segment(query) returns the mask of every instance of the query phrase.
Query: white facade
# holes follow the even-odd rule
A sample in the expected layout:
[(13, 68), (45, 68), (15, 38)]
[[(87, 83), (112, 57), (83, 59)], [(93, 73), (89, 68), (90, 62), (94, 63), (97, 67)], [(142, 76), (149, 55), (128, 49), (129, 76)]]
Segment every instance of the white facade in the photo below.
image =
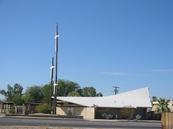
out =
[(129, 107), (129, 108), (146, 107), (152, 107), (149, 95), (149, 91), (147, 87), (143, 88), (118, 94), (116, 95), (100, 97), (57, 97), (57, 100), (64, 101), (64, 102), (68, 102), (83, 106), (90, 107), (102, 107), (119, 108), (124, 108)]

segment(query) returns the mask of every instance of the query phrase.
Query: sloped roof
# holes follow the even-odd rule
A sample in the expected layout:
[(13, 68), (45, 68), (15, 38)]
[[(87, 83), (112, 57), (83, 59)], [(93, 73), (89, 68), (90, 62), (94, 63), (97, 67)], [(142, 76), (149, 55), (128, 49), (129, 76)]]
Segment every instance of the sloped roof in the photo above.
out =
[(57, 100), (68, 102), (84, 106), (93, 107), (91, 106), (102, 107), (110, 107), (115, 108), (130, 107), (134, 108), (139, 107), (151, 107), (151, 103), (149, 95), (149, 91), (147, 87), (146, 87), (144, 88), (143, 88), (135, 90), (122, 93), (116, 95), (100, 97), (57, 97)]

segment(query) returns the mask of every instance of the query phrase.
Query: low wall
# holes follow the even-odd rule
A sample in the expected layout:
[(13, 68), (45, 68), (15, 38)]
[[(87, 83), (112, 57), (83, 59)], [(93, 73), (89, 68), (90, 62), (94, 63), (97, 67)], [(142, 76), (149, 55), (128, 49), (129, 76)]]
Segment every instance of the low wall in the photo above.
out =
[(73, 107), (67, 106), (65, 107), (57, 107), (56, 109), (57, 115), (62, 115), (71, 117), (72, 116), (83, 116), (83, 119), (91, 119), (89, 120), (94, 119), (95, 115), (95, 109), (92, 107)]
[(85, 107), (81, 115), (82, 115), (84, 119), (89, 119), (90, 120), (95, 119), (95, 108), (93, 107)]
[(171, 112), (163, 112), (161, 117), (161, 121), (162, 129), (173, 129), (173, 113)]

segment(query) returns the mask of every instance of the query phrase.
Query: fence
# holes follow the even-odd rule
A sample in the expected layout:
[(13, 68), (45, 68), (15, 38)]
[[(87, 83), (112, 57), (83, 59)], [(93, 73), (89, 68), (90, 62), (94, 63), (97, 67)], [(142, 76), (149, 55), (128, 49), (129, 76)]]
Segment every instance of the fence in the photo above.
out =
[(26, 106), (15, 106), (15, 114), (18, 115), (25, 115), (26, 108), (24, 107)]
[(161, 120), (162, 128), (163, 129), (173, 129), (173, 112), (164, 112), (163, 111)]

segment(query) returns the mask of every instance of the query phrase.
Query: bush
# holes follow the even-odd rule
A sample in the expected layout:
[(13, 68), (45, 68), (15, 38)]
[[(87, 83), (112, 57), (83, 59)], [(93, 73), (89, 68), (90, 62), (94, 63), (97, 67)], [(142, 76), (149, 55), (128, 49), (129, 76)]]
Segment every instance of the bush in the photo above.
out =
[(112, 114), (104, 113), (100, 116), (102, 116), (102, 118), (107, 119), (113, 119), (114, 116)]
[(136, 120), (139, 120), (143, 117), (141, 115), (137, 114), (136, 116)]
[(15, 114), (15, 107), (13, 106), (12, 105), (9, 109), (9, 113), (11, 114)]
[(46, 103), (42, 103), (40, 104), (36, 107), (36, 111), (39, 113), (43, 113), (50, 114), (51, 112), (51, 106), (48, 104)]

